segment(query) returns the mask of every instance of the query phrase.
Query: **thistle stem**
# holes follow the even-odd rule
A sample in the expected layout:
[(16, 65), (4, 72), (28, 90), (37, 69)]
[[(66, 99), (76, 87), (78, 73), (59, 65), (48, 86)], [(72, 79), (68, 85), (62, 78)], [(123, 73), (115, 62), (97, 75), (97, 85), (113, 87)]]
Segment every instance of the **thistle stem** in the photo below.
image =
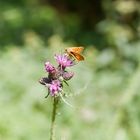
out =
[(53, 104), (52, 117), (51, 125), (50, 134), (50, 140), (54, 140), (55, 135), (54, 137), (55, 132), (54, 134), (55, 121), (56, 117), (57, 106), (59, 99), (58, 101), (58, 97), (54, 97)]

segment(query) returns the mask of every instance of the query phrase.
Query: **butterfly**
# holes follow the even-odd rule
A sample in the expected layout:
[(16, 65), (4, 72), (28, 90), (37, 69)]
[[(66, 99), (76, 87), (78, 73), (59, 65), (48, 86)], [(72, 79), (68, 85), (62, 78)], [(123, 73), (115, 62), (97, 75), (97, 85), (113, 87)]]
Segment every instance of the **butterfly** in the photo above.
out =
[(69, 48), (68, 48), (65, 50), (68, 55), (72, 57), (78, 61), (83, 61), (84, 60), (84, 56), (80, 54), (83, 52), (84, 48), (85, 47), (71, 47)]

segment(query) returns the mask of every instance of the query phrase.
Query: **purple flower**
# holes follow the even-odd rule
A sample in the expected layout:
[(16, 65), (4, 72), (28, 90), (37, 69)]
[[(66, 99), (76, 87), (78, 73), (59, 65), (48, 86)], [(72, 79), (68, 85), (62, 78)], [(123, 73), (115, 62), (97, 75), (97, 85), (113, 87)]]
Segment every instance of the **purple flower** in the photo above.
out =
[(63, 78), (66, 80), (70, 80), (74, 75), (74, 73), (72, 72), (64, 72), (63, 74)]
[(63, 67), (63, 68), (73, 66), (74, 65), (74, 61), (69, 58), (66, 54), (61, 54), (63, 55), (55, 55), (55, 58), (59, 65)]
[(50, 73), (54, 73), (55, 72), (55, 68), (50, 62), (46, 62), (45, 65), (45, 70)]
[(51, 95), (54, 96), (62, 90), (62, 86), (59, 80), (53, 80), (50, 84), (48, 88)]

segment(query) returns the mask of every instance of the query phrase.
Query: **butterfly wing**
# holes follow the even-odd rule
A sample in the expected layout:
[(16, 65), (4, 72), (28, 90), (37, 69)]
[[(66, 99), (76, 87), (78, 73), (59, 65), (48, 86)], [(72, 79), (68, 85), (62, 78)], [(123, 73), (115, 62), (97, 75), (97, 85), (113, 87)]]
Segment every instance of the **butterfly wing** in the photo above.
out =
[(84, 60), (84, 56), (81, 55), (81, 54), (73, 52), (70, 53), (72, 57), (73, 56), (77, 61), (83, 61)]
[(84, 48), (85, 47), (71, 47), (67, 49), (67, 52), (72, 52), (80, 54), (83, 52)]

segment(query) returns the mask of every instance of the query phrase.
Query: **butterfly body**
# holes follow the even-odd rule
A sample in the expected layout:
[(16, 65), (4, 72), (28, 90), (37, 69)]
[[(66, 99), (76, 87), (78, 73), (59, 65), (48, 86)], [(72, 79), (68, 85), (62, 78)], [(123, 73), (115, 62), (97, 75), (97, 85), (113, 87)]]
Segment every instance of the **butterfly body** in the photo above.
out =
[(71, 48), (67, 48), (66, 51), (67, 54), (72, 57), (78, 61), (83, 61), (84, 60), (84, 56), (80, 53), (82, 53), (84, 49), (84, 47), (69, 47)]

